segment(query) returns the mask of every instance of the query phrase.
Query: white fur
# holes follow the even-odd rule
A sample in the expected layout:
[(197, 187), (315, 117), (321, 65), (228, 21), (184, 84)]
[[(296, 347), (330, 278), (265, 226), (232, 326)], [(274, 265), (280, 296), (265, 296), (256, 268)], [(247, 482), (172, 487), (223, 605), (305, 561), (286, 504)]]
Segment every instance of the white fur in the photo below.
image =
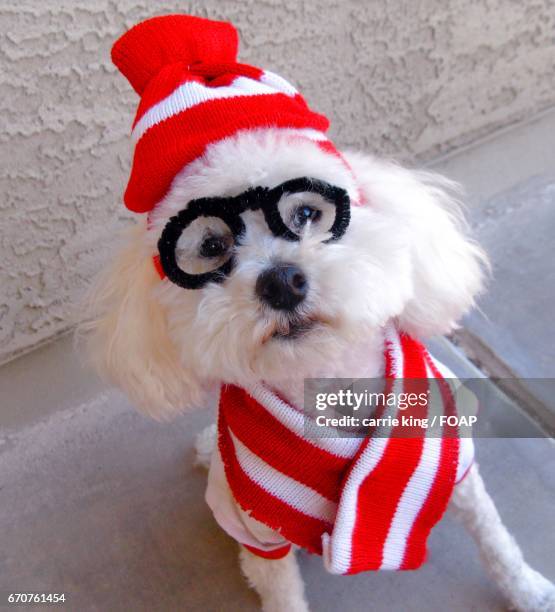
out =
[(451, 508), (475, 540), (483, 562), (488, 572), (515, 609), (524, 612), (553, 612), (555, 608), (555, 586), (526, 563), (516, 542), (504, 526), (493, 502), (486, 490), (476, 464), (474, 464), (466, 477), (456, 488), (451, 501)]
[[(91, 291), (85, 327), (94, 361), (145, 411), (160, 418), (202, 404), (204, 393), (225, 381), (245, 386), (261, 379), (295, 403), (302, 403), (303, 379), (310, 377), (370, 377), (382, 374), (383, 326), (394, 318), (400, 328), (421, 339), (453, 329), (460, 317), (470, 308), (482, 286), (487, 261), (481, 249), (466, 235), (454, 184), (433, 174), (408, 170), (397, 165), (356, 153), (345, 154), (348, 163), (321, 150), (316, 143), (275, 130), (246, 131), (209, 147), (204, 155), (179, 173), (166, 197), (160, 202), (147, 223), (139, 223), (130, 233), (127, 246)], [(323, 244), (306, 234), (298, 244), (271, 236), (260, 211), (243, 213), (247, 233), (236, 253), (237, 266), (223, 284), (210, 284), (200, 290), (185, 290), (157, 277), (152, 264), (158, 238), (168, 219), (198, 197), (235, 195), (253, 186), (274, 186), (286, 180), (303, 176), (318, 178), (348, 190), (353, 204), (351, 225), (338, 243)], [(511, 565), (506, 552), (517, 553), (474, 469), (453, 502), (478, 541), (491, 572), (511, 602), (523, 611), (548, 610), (550, 584), (526, 566), (520, 557)], [(258, 275), (275, 260), (299, 265), (308, 279), (309, 293), (299, 309), (299, 316), (319, 322), (313, 330), (294, 341), (272, 338), (274, 331), (287, 329), (288, 317), (264, 307), (253, 292)], [(292, 553), (280, 561), (267, 561), (242, 552), (242, 569), (262, 597), (264, 610), (306, 610), (302, 584)], [(215, 437), (213, 429), (197, 440), (198, 462), (206, 466)], [(522, 572), (513, 581), (515, 568)]]
[[(269, 130), (247, 132), (209, 147), (206, 154), (178, 174), (170, 191), (151, 216), (149, 229), (141, 223), (132, 234), (128, 248), (92, 292), (91, 323), (95, 359), (148, 413), (162, 416), (197, 405), (202, 388), (224, 381), (245, 384), (261, 378), (279, 388), (300, 388), (305, 377), (372, 375), (380, 370), (372, 355), (379, 355), (380, 330), (387, 321), (396, 317), (404, 329), (420, 337), (451, 330), (460, 316), (471, 306), (482, 281), (483, 253), (462, 233), (455, 200), (450, 194), (451, 185), (438, 177), (406, 170), (393, 164), (355, 154), (347, 155), (352, 171), (338, 157), (325, 153), (314, 142)], [(325, 245), (306, 238), (297, 244), (271, 237), (259, 211), (244, 214), (248, 234), (237, 254), (238, 265), (226, 282), (195, 291), (184, 290), (167, 281), (158, 281), (149, 257), (156, 253), (156, 243), (167, 220), (194, 198), (236, 194), (254, 185), (273, 186), (297, 176), (313, 176), (347, 189), (353, 202), (351, 227), (339, 242)], [(266, 310), (255, 297), (254, 284), (260, 271), (277, 259), (298, 264), (306, 273), (311, 288), (300, 314), (323, 321), (317, 333), (310, 333), (299, 342), (266, 341), (273, 331), (288, 324), (282, 314)], [(367, 202), (357, 206), (360, 196)]]
[(195, 449), (196, 453), (195, 460), (195, 464), (208, 470), (210, 466), (211, 458), (213, 452), (216, 445), (217, 431), (216, 423), (211, 425), (202, 430), (196, 437), (195, 442)]
[(256, 590), (262, 601), (262, 611), (267, 612), (309, 612), (304, 592), (304, 584), (296, 560), (293, 549), (282, 559), (269, 561), (252, 554), (241, 546), (240, 553), (240, 562), (241, 568), (250, 586)]
[(178, 410), (200, 405), (203, 395), (199, 379), (193, 376), (190, 369), (180, 360), (177, 348), (168, 335), (167, 313), (154, 294), (155, 287), (161, 283), (153, 265), (151, 256), (144, 244), (145, 224), (140, 222), (125, 235), (126, 244), (112, 265), (101, 274), (89, 293), (84, 312), (85, 321), (78, 331), (87, 339), (89, 352), (98, 370), (121, 387), (138, 407), (152, 416), (159, 418)]

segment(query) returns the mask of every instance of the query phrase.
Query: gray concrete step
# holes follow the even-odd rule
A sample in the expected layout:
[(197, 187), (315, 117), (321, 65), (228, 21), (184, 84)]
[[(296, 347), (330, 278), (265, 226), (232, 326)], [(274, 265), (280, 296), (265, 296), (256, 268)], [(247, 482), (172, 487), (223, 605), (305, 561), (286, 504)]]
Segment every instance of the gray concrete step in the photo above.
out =
[[(217, 527), (203, 499), (207, 475), (192, 466), (194, 434), (214, 419), (214, 408), (181, 417), (171, 424), (159, 424), (136, 413), (121, 394), (106, 387), (76, 361), (69, 337), (0, 368), (0, 538), (0, 591), (51, 591), (68, 593), (68, 610), (147, 611), (258, 610), (258, 602), (241, 577), (237, 561), (237, 546)], [(301, 554), (300, 561), (312, 607), (319, 612), (403, 611), (501, 612), (505, 607), (502, 598), (484, 574), (472, 541), (448, 516), (431, 535), (429, 563), (420, 571), (403, 573), (372, 573), (351, 577), (328, 576), (317, 557)], [(522, 543), (530, 563), (546, 574), (555, 578), (554, 531), (536, 526), (552, 525), (555, 502), (555, 454), (551, 440), (544, 439), (486, 439), (477, 439), (477, 454), (486, 482), (508, 527)], [(461, 377), (480, 375), (453, 346), (440, 339), (432, 347), (435, 353)], [(516, 407), (489, 407), (492, 423), (525, 418)]]
[(553, 176), (544, 175), (531, 178), (481, 203), (473, 212), (473, 222), (477, 236), (490, 255), (493, 265), (493, 281), (488, 292), (480, 301), (481, 311), (475, 311), (465, 320), (465, 327), (486, 344), (516, 373), (523, 378), (555, 378), (555, 328), (554, 321), (555, 281), (555, 172)]
[(555, 432), (555, 332), (553, 303), (555, 294), (555, 113), (551, 112), (515, 130), (499, 134), (485, 142), (435, 164), (434, 168), (463, 183), (468, 189), (469, 203), (468, 216), (477, 239), (485, 247), (492, 261), (492, 280), (487, 292), (480, 301), (480, 310), (475, 310), (464, 322), (464, 329), (455, 335), (458, 342), (489, 374), (500, 378), (500, 384), (517, 397), (522, 405), (538, 418), (551, 432)]

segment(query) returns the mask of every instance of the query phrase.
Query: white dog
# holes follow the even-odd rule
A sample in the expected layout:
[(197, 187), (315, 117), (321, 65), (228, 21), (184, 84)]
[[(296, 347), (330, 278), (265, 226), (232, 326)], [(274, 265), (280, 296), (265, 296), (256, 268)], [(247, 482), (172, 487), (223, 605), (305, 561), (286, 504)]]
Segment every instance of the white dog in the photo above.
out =
[[(197, 158), (183, 165), (146, 221), (138, 223), (129, 234), (125, 247), (91, 292), (87, 325), (91, 351), (98, 367), (125, 390), (134, 403), (157, 419), (204, 404), (207, 392), (225, 382), (248, 390), (261, 381), (293, 406), (303, 407), (303, 383), (308, 377), (371, 378), (384, 375), (384, 330), (388, 325), (419, 340), (451, 331), (481, 290), (486, 259), (481, 249), (466, 236), (451, 182), (435, 175), (414, 171), (359, 153), (331, 153), (310, 130), (264, 127), (243, 129), (209, 144)], [(526, 612), (555, 610), (555, 587), (525, 563), (519, 548), (502, 523), (474, 464), (452, 493), (451, 507), (476, 541), (486, 568), (513, 607)], [(278, 560), (263, 558), (241, 547), (241, 568), (267, 611), (298, 611), (308, 609), (293, 550)], [(247, 194), (266, 194), (301, 177), (311, 177), (300, 189), (282, 190), (279, 214), (298, 239), (286, 239), (272, 225), (271, 215)], [(342, 196), (350, 198), (350, 213), (333, 240), (332, 224), (320, 206), (329, 199), (305, 184), (324, 184), (333, 190), (336, 206)], [(225, 197), (234, 207), (242, 196), (244, 205), (227, 217), (182, 213), (197, 206), (219, 206)], [(214, 468), (215, 432), (213, 427), (198, 438), (199, 461)], [(137, 121), (138, 139), (150, 128)], [(258, 539), (274, 541), (268, 528)], [(159, 256), (162, 275), (152, 263)]]

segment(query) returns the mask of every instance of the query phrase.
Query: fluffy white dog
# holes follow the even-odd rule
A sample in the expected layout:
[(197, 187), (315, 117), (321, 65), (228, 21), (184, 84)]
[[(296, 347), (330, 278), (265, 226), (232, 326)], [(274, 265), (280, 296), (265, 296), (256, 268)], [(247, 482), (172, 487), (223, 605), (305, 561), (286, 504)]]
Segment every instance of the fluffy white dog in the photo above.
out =
[[(151, 108), (139, 110), (133, 134), (137, 143), (134, 172), (125, 202), (135, 211), (143, 196), (152, 198), (148, 219), (133, 226), (124, 248), (92, 289), (86, 327), (94, 362), (146, 412), (159, 419), (203, 405), (210, 390), (228, 383), (247, 390), (263, 382), (275, 395), (302, 410), (304, 381), (308, 378), (376, 378), (385, 374), (384, 347), (387, 326), (420, 340), (452, 330), (480, 292), (487, 260), (480, 248), (467, 237), (453, 185), (445, 179), (357, 153), (338, 154), (322, 144), (322, 136), (315, 127), (322, 117), (308, 114), (291, 87), (276, 76), (239, 64), (192, 65), (189, 59), (164, 66), (170, 52), (181, 57), (208, 41), (228, 39), (232, 48), (235, 34), (227, 25), (179, 16), (145, 22), (114, 47), (113, 58)], [(486, 568), (513, 607), (526, 612), (555, 611), (555, 590), (552, 584), (526, 564), (518, 547), (502, 523), (475, 464), (454, 489), (450, 505), (476, 541)], [(307, 127), (240, 126), (225, 137), (215, 138), (184, 163), (176, 165), (175, 142), (161, 131), (184, 134), (209, 96), (255, 105), (264, 99), (283, 107), (275, 117), (302, 113)], [(293, 550), (278, 559), (266, 559), (242, 547), (240, 555), (243, 572), (261, 597), (264, 611), (289, 612), (308, 609)], [(210, 464), (214, 481), (215, 428), (200, 435), (197, 447), (200, 463)], [(155, 197), (153, 186), (164, 169), (176, 170), (162, 198)], [(159, 132), (157, 172), (141, 161)], [(243, 515), (241, 520), (267, 542), (277, 535)], [(198, 28), (213, 28), (216, 35), (188, 48), (183, 41), (194, 38)], [(175, 73), (182, 70), (189, 75), (177, 89)], [(149, 55), (147, 43), (170, 51)], [(237, 114), (241, 121), (251, 121), (254, 111)], [(213, 110), (202, 121), (203, 130), (216, 114)], [(164, 86), (152, 84), (164, 72)], [(140, 71), (132, 67), (134, 61), (142, 62)]]
[[(449, 182), (431, 173), (416, 172), (361, 154), (345, 154), (353, 173), (338, 158), (322, 152), (317, 145), (307, 140), (293, 143), (282, 131), (250, 131), (215, 145), (176, 178), (172, 190), (156, 210), (149, 227), (139, 223), (130, 233), (128, 245), (91, 293), (93, 320), (88, 326), (95, 362), (146, 412), (158, 418), (202, 404), (204, 392), (223, 381), (247, 388), (261, 379), (295, 405), (302, 405), (304, 379), (311, 377), (377, 377), (383, 375), (383, 327), (393, 319), (400, 329), (420, 339), (451, 331), (462, 314), (469, 309), (482, 285), (483, 252), (463, 234), (459, 210)], [(212, 283), (200, 290), (187, 290), (159, 278), (151, 261), (165, 223), (191, 200), (216, 196), (233, 196), (255, 186), (272, 187), (296, 176), (310, 176), (341, 187), (366, 202), (352, 207), (350, 228), (339, 242), (324, 245), (307, 239), (292, 243), (271, 235), (260, 211), (245, 212), (246, 238), (236, 250), (236, 266), (224, 283)], [(475, 538), (487, 569), (515, 608), (528, 612), (555, 609), (555, 588), (526, 564), (518, 547), (502, 523), (475, 465), (454, 492), (451, 506)], [(242, 568), (251, 585), (260, 593), (264, 610), (305, 610), (303, 587), (293, 552), (279, 560), (265, 560), (243, 549), (241, 556)], [(308, 287), (305, 298), (293, 312), (273, 309), (256, 292), (257, 281), (268, 268), (282, 263), (293, 265), (305, 275)], [(200, 440), (201, 460), (208, 461), (213, 432), (208, 432)]]

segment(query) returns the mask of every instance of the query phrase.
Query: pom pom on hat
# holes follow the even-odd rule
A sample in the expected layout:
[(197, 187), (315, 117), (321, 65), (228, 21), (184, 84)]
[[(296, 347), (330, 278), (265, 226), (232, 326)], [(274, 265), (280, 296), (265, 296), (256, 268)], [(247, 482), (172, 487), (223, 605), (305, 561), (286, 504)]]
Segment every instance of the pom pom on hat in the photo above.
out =
[(132, 135), (135, 145), (132, 171), (124, 197), (125, 205), (134, 212), (149, 212), (165, 196), (175, 176), (188, 164), (203, 154), (208, 145), (246, 129), (267, 128), (298, 129), (313, 139), (330, 144), (324, 135), (329, 125), (327, 118), (311, 111), (302, 97), (288, 82), (276, 74), (237, 62), (238, 35), (232, 24), (184, 15), (168, 15), (149, 19), (133, 27), (114, 44), (112, 51), (113, 62), (124, 75), (141, 98), (133, 126)]
[(138, 94), (142, 95), (149, 81), (166, 66), (178, 62), (188, 65), (201, 62), (220, 63), (236, 62), (238, 47), (237, 31), (230, 23), (209, 20), (194, 16), (180, 15), (168, 15), (149, 19), (136, 25), (117, 40), (112, 49), (112, 61), (127, 79)]

